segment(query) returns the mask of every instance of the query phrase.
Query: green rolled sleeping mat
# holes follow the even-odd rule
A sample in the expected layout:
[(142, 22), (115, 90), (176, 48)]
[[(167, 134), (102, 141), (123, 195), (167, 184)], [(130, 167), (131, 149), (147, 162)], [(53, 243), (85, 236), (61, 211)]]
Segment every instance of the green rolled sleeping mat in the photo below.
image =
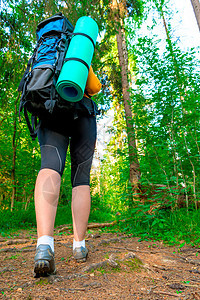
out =
[(84, 92), (93, 55), (96, 41), (98, 34), (98, 27), (96, 22), (92, 18), (84, 16), (84, 17), (79, 18), (76, 24), (70, 44), (66, 54), (65, 61), (61, 70), (56, 86), (56, 88), (61, 97), (66, 100), (72, 102), (76, 102), (82, 99)]

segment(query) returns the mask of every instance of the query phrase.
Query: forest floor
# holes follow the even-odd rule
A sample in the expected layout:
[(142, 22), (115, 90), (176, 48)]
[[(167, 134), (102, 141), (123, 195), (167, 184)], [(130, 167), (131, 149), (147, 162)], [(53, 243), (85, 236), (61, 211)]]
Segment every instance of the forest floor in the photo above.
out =
[(120, 233), (106, 232), (98, 228), (89, 230), (86, 241), (89, 252), (88, 260), (84, 263), (78, 263), (73, 259), (72, 252), (72, 241), (73, 237), (67, 233), (63, 227), (57, 227), (55, 234), (55, 251), (57, 274), (42, 278), (34, 278), (33, 273), (33, 263), (36, 245), (36, 230), (21, 230), (9, 237), (0, 237), (0, 299), (42, 299), (46, 300), (63, 299), (152, 299), (160, 300), (163, 299), (189, 299), (200, 300), (200, 259), (198, 259), (198, 253), (200, 257), (200, 249), (189, 245), (173, 246), (169, 246), (160, 241), (142, 241), (137, 237)]

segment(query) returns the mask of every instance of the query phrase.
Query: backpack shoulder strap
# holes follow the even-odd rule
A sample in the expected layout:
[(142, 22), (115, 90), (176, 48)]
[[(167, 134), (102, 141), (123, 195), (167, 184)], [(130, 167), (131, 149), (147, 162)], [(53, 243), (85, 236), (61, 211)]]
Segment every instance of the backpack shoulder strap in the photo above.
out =
[(31, 135), (33, 142), (36, 139), (38, 130), (39, 130), (41, 124), (41, 120), (40, 119), (38, 123), (37, 121), (37, 117), (32, 115), (31, 118), (31, 122), (30, 122), (27, 110), (26, 103), (24, 106), (24, 114), (27, 125), (30, 132), (30, 137)]
[(88, 98), (84, 96), (80, 101), (80, 104), (85, 107), (86, 110), (88, 111), (89, 115), (95, 115), (93, 116), (100, 115), (100, 110), (98, 108), (96, 103), (90, 98)]
[(27, 66), (27, 67), (22, 78), (18, 87), (18, 91), (20, 92), (24, 89), (23, 88), (25, 82), (25, 79), (30, 70), (31, 65), (33, 60), (33, 55), (29, 60)]

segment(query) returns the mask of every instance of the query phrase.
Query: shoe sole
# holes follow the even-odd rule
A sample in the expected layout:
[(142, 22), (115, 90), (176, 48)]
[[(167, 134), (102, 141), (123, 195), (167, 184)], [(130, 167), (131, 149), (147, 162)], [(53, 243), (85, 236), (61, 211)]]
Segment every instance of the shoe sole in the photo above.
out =
[(51, 270), (49, 261), (45, 260), (38, 260), (35, 264), (34, 271), (36, 279), (38, 277), (46, 277), (50, 275), (56, 274), (56, 270), (52, 271)]
[(74, 257), (76, 261), (81, 263), (82, 262), (86, 262), (88, 256), (88, 252), (85, 257), (78, 257), (80, 258), (76, 257), (78, 258)]
[(80, 258), (76, 259), (76, 258), (74, 259), (78, 262), (86, 262), (87, 258), (86, 257), (84, 258)]

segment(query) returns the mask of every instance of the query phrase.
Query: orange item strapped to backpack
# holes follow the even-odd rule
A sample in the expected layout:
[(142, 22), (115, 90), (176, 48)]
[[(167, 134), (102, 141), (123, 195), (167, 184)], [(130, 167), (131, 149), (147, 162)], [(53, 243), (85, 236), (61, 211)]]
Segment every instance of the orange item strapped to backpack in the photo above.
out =
[(99, 80), (96, 75), (95, 75), (91, 66), (90, 67), (89, 72), (87, 80), (85, 89), (86, 93), (85, 92), (84, 96), (88, 97), (87, 93), (88, 94), (91, 96), (92, 96), (98, 93), (101, 89), (101, 84)]

